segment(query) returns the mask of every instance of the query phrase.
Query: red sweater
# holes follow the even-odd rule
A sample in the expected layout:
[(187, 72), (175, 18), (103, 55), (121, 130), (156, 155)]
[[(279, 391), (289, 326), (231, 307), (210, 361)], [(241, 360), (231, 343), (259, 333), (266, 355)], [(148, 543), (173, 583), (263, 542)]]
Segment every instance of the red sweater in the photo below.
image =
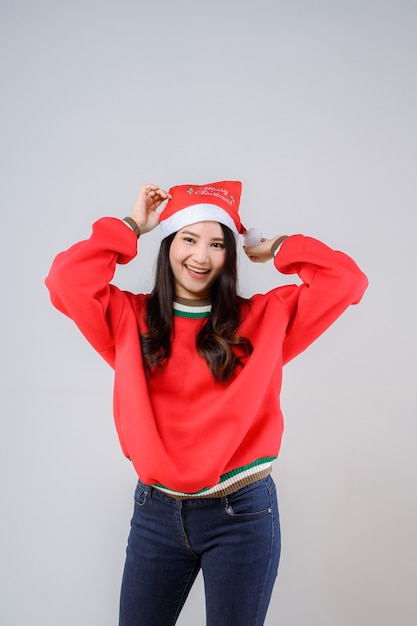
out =
[(46, 281), (54, 305), (73, 320), (94, 348), (115, 369), (114, 412), (117, 431), (124, 454), (131, 459), (138, 474), (145, 483), (160, 484), (177, 491), (192, 493), (217, 484), (222, 475), (264, 459), (276, 458), (279, 451), (283, 428), (283, 420), (279, 400), (283, 365), (302, 351), (335, 321), (349, 305), (359, 302), (368, 284), (366, 277), (351, 258), (310, 237), (294, 235), (285, 239), (274, 260), (275, 268), (285, 274), (298, 274), (303, 284), (282, 286), (251, 298), (251, 306), (237, 333), (250, 339), (255, 349), (234, 377), (227, 385), (216, 383), (206, 364), (195, 349), (195, 337), (205, 320), (175, 316), (172, 353), (160, 376), (147, 377), (142, 359), (139, 333), (145, 330), (146, 296), (123, 291), (111, 284), (117, 263), (126, 264), (137, 254), (137, 238), (133, 231), (118, 218), (103, 218), (94, 223), (91, 238), (76, 244), (56, 257)]

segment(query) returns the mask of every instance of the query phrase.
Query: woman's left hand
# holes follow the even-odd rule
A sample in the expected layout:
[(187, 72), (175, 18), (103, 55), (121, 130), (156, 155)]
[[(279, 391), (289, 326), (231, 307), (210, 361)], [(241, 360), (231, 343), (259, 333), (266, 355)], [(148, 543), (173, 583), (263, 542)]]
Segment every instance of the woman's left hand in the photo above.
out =
[(271, 239), (262, 238), (259, 244), (252, 246), (243, 246), (245, 253), (252, 262), (259, 263), (265, 263), (273, 258), (271, 247), (278, 236)]

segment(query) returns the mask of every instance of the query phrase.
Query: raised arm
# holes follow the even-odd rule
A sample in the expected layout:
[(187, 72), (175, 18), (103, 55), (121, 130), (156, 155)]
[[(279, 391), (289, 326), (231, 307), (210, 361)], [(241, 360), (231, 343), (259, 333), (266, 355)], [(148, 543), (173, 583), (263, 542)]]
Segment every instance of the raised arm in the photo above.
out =
[(244, 251), (253, 262), (264, 262), (274, 258), (274, 248), (279, 245), (274, 260), (275, 267), (283, 274), (297, 274), (303, 283), (298, 286), (290, 286), (276, 290), (276, 294), (283, 302), (289, 314), (289, 320), (283, 350), (283, 360), (287, 362), (301, 352), (326, 330), (350, 305), (359, 303), (368, 285), (367, 277), (347, 254), (332, 249), (316, 239), (299, 235), (292, 235), (287, 238), (277, 237), (263, 241), (258, 245)]
[(55, 307), (74, 321), (80, 330), (97, 351), (112, 365), (114, 360), (114, 344), (113, 337), (124, 307), (129, 305), (126, 295), (109, 282), (113, 279), (117, 263), (124, 264), (135, 258), (137, 251), (137, 235), (132, 228), (136, 224), (142, 234), (152, 230), (158, 224), (159, 216), (156, 211), (169, 195), (155, 185), (144, 185), (140, 191), (130, 220), (135, 220), (130, 225), (117, 218), (102, 218), (93, 225), (91, 236), (57, 255), (45, 281), (50, 293), (51, 301)]

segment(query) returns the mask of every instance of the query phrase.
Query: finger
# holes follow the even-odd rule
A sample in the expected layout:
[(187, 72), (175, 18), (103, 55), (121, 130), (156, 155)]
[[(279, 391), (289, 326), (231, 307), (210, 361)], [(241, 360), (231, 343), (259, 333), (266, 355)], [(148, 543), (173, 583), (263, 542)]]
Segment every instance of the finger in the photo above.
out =
[(253, 246), (249, 247), (244, 247), (244, 250), (248, 257), (249, 256), (255, 256), (258, 251), (258, 246)]
[(165, 199), (171, 198), (171, 194), (158, 186), (153, 184), (148, 184), (143, 186), (146, 193), (152, 195), (156, 194), (160, 196)]
[(162, 202), (166, 200), (171, 198), (170, 194), (168, 194), (168, 193), (158, 189), (159, 190), (152, 190), (148, 192), (148, 196), (160, 202)]
[(248, 246), (243, 246), (244, 253), (249, 257), (251, 256), (251, 248), (247, 247)]

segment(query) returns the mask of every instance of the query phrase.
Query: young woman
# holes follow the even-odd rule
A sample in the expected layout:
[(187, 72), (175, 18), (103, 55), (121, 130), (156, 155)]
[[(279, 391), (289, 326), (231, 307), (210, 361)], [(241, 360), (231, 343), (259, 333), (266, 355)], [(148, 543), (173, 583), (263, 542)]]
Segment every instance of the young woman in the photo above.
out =
[[(280, 531), (276, 493), (271, 474), (272, 463), (278, 455), (283, 427), (279, 398), (283, 365), (305, 349), (350, 305), (360, 302), (368, 281), (351, 257), (305, 235), (279, 236), (246, 246), (245, 252), (253, 262), (273, 261), (278, 272), (298, 275), (302, 283), (282, 286), (246, 300), (237, 293), (236, 251), (240, 235), (245, 233), (238, 211), (242, 184), (231, 180), (200, 186), (183, 185), (166, 192), (154, 184), (142, 187), (130, 218), (102, 218), (94, 224), (91, 237), (57, 256), (46, 281), (54, 305), (76, 323), (80, 330), (115, 371), (114, 414), (121, 447), (134, 466), (138, 479), (121, 593), (120, 626), (170, 626), (175, 624), (199, 569), (203, 570), (208, 626), (261, 626), (264, 622), (278, 568), (280, 552)], [(162, 238), (152, 294), (125, 293), (111, 283), (117, 263), (129, 263), (137, 253), (137, 240), (160, 224)]]

